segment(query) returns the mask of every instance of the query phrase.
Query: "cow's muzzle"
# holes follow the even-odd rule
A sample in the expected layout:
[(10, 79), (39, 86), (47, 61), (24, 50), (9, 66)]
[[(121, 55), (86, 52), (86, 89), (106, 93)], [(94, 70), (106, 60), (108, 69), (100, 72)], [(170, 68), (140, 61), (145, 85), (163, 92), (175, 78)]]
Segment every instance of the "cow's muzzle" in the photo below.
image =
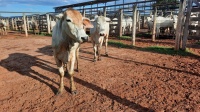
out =
[(104, 33), (100, 33), (100, 36), (104, 36), (105, 34)]
[(89, 37), (87, 36), (85, 37), (81, 37), (82, 42), (87, 42)]

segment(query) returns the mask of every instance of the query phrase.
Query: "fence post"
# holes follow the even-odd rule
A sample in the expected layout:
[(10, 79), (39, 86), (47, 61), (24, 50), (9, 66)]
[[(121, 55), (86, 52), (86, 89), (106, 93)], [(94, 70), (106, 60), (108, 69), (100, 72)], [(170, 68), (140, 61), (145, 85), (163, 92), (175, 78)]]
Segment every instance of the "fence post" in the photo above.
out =
[(122, 9), (118, 10), (120, 11), (120, 15), (118, 21), (119, 24), (118, 25), (119, 37), (123, 36), (122, 35), (122, 24), (123, 14), (123, 10)]
[(47, 20), (47, 29), (49, 35), (51, 33), (50, 28), (50, 23), (49, 14), (46, 14)]
[(184, 26), (183, 35), (182, 48), (184, 50), (186, 50), (186, 46), (188, 34), (189, 34), (188, 31), (188, 27), (191, 14), (192, 4), (192, 0), (188, 0), (187, 10), (186, 14), (186, 18)]
[(14, 23), (15, 21), (15, 30), (19, 29), (18, 28), (17, 23), (17, 19), (16, 17)]
[(179, 6), (180, 4), (179, 9), (179, 11), (177, 25), (176, 30), (175, 45), (175, 50), (179, 50), (180, 48), (181, 39), (182, 29), (182, 25), (184, 14), (184, 13), (186, 6), (186, 0), (181, 0)]
[(26, 22), (25, 12), (24, 14), (23, 12), (23, 16), (24, 26), (25, 36), (28, 37), (27, 27)]
[(157, 11), (157, 7), (155, 7), (153, 20), (153, 24), (152, 35), (152, 41), (155, 41), (155, 37), (159, 35), (155, 35), (159, 33), (157, 33), (156, 21)]
[(134, 4), (133, 7), (133, 15), (132, 28), (132, 46), (135, 46), (136, 32), (136, 26), (137, 28), (136, 24), (137, 18), (136, 19), (137, 15), (137, 4)]
[(137, 11), (137, 21), (138, 31), (140, 31), (140, 13), (141, 12)]
[(103, 8), (103, 14), (105, 18), (106, 16), (106, 7)]
[(14, 29), (14, 22), (13, 18), (11, 18), (12, 28), (13, 31)]

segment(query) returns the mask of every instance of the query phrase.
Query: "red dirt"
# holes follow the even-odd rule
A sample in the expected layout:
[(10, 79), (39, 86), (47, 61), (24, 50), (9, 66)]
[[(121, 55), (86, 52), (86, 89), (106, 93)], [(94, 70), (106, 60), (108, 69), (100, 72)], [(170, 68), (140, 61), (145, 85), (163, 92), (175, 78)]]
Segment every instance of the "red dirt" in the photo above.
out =
[[(14, 33), (10, 33), (6, 36), (2, 36), (0, 40), (0, 90), (0, 112), (25, 111), (39, 112), (46, 111), (54, 111), (59, 112), (63, 111), (74, 112), (117, 112), (121, 111), (128, 112), (154, 112), (152, 111), (161, 112), (168, 111), (199, 112), (200, 108), (200, 65), (199, 61), (200, 53), (200, 46), (191, 41), (188, 44), (189, 49), (193, 51), (196, 56), (175, 56), (144, 51), (134, 49), (118, 48), (109, 46), (109, 57), (102, 56), (102, 61), (92, 62), (93, 58), (93, 51), (91, 43), (85, 43), (81, 45), (80, 56), (80, 70), (74, 74), (75, 82), (78, 92), (77, 96), (69, 93), (69, 80), (67, 76), (64, 78), (65, 90), (61, 95), (56, 96), (55, 94), (59, 85), (59, 74), (52, 55), (52, 51), (50, 46), (51, 42), (51, 37), (29, 35), (29, 37), (24, 37), (20, 34)], [(174, 39), (168, 39), (158, 40), (155, 42), (151, 42), (150, 39), (140, 39), (135, 40), (138, 47), (143, 47), (155, 45), (174, 47)], [(121, 42), (130, 43), (129, 41), (121, 40)], [(104, 53), (104, 48), (102, 52)]]

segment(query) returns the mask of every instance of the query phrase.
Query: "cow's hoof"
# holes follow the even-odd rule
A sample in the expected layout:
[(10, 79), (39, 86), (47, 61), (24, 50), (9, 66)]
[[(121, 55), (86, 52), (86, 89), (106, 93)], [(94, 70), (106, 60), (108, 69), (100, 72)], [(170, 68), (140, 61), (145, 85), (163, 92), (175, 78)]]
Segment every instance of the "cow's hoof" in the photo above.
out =
[(77, 72), (79, 72), (79, 70), (77, 69), (74, 70)]
[(73, 95), (76, 95), (78, 93), (77, 90), (75, 90), (71, 91), (72, 96)]
[(59, 89), (56, 94), (56, 95), (60, 95), (62, 93)]
[(96, 62), (96, 59), (93, 59), (93, 62)]

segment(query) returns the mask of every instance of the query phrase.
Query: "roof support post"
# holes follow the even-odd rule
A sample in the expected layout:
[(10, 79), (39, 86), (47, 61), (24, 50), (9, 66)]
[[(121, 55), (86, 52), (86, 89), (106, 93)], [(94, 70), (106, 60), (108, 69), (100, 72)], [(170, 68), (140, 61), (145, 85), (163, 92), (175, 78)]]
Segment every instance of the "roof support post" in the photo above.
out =
[(187, 38), (189, 34), (188, 29), (189, 22), (191, 13), (192, 5), (192, 0), (188, 0), (187, 10), (186, 14), (186, 18), (184, 26), (183, 36), (182, 49), (185, 50), (186, 50), (186, 48)]
[(118, 25), (119, 37), (123, 36), (122, 35), (122, 24), (123, 14), (123, 10), (122, 9), (118, 10), (120, 11), (119, 14), (120, 14), (118, 20)]
[(137, 25), (136, 26), (137, 16), (137, 4), (134, 4), (133, 7), (133, 15), (132, 28), (132, 46), (135, 46), (136, 33), (136, 29)]
[(152, 34), (152, 41), (154, 42), (155, 41), (155, 37), (159, 35), (155, 35), (159, 33), (157, 33), (158, 30), (156, 26), (156, 21), (157, 11), (157, 7), (155, 7), (153, 21), (153, 27), (152, 31), (153, 29)]
[(179, 3), (180, 7), (179, 5), (179, 11), (177, 25), (176, 30), (175, 45), (175, 50), (179, 50), (180, 48), (181, 39), (182, 29), (183, 25), (182, 27), (184, 13), (186, 6), (186, 0), (180, 0), (180, 5)]

